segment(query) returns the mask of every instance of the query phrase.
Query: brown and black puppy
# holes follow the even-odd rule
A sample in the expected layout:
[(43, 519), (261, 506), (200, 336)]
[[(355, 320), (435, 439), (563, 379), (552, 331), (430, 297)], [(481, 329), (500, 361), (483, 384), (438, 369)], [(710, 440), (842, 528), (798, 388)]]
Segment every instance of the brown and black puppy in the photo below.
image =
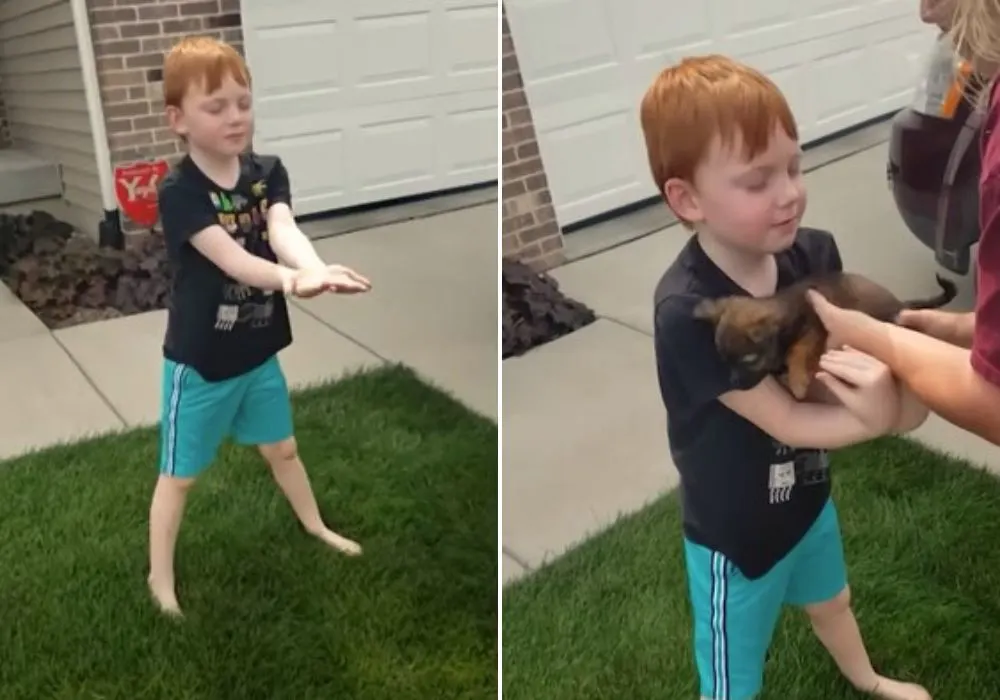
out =
[(954, 283), (937, 275), (937, 281), (943, 292), (930, 299), (901, 301), (887, 289), (864, 276), (852, 273), (836, 273), (806, 278), (767, 297), (733, 296), (703, 300), (694, 310), (695, 317), (711, 322), (715, 328), (715, 344), (722, 357), (738, 371), (761, 376), (776, 374), (798, 401), (805, 397), (826, 346), (828, 334), (806, 298), (806, 290), (815, 289), (837, 306), (858, 310), (885, 322), (894, 322), (903, 309), (939, 308), (952, 301), (958, 292)]

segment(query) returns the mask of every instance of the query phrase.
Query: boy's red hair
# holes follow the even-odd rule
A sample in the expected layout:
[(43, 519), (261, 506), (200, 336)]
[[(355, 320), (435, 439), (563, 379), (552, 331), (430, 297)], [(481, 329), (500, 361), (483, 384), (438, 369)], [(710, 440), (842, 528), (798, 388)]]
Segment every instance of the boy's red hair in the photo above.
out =
[(789, 105), (776, 85), (762, 73), (719, 54), (688, 58), (660, 72), (645, 93), (641, 105), (641, 120), (650, 168), (659, 193), (663, 196), (665, 183), (672, 178), (679, 178), (690, 182), (715, 139), (719, 137), (724, 147), (731, 147), (736, 140), (742, 139), (744, 156), (749, 160), (766, 150), (778, 125), (791, 139), (798, 140), (797, 127)]
[(202, 85), (207, 94), (213, 92), (219, 88), (226, 76), (231, 77), (243, 87), (248, 87), (250, 80), (249, 72), (242, 56), (229, 44), (210, 37), (200, 36), (185, 37), (174, 46), (165, 58), (163, 70), (163, 87), (165, 106), (180, 107), (182, 101), (192, 85)]

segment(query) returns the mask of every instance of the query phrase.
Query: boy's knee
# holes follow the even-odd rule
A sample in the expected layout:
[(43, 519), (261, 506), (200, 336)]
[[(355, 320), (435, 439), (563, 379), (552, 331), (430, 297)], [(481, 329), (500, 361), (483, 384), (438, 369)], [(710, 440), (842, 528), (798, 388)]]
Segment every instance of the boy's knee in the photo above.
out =
[(850, 610), (851, 600), (850, 590), (849, 586), (845, 586), (845, 588), (832, 599), (815, 604), (807, 605), (805, 609), (813, 623), (820, 623), (826, 620), (833, 618)]
[(158, 481), (158, 487), (172, 491), (186, 493), (193, 485), (195, 481), (195, 477), (179, 477), (163, 474), (161, 474)]
[(298, 456), (297, 447), (297, 443), (294, 437), (291, 437), (273, 444), (259, 445), (260, 453), (272, 468), (276, 468), (284, 464), (296, 460)]

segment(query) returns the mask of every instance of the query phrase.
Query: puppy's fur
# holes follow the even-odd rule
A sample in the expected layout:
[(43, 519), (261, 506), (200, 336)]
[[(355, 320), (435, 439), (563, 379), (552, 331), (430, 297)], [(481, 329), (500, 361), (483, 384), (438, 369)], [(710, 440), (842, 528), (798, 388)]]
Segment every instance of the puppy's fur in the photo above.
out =
[(887, 289), (864, 276), (852, 273), (835, 273), (806, 278), (767, 297), (731, 296), (701, 301), (694, 310), (695, 317), (711, 322), (715, 328), (715, 344), (722, 357), (733, 366), (734, 372), (749, 373), (759, 377), (776, 374), (798, 401), (805, 397), (826, 346), (828, 334), (806, 297), (806, 290), (815, 289), (836, 306), (861, 311), (882, 321), (895, 323), (901, 310), (939, 308), (956, 298), (957, 290), (954, 283), (937, 275), (937, 281), (943, 292), (933, 298), (901, 301)]

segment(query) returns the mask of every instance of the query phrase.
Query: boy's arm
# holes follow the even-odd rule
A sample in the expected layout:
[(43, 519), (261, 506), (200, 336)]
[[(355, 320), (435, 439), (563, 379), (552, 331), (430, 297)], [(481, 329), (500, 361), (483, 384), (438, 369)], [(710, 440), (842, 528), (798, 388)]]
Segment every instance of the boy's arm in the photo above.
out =
[(248, 252), (240, 245), (220, 226), (216, 224), (206, 228), (190, 237), (190, 242), (197, 250), (233, 279), (245, 285), (261, 289), (289, 293), (293, 290), (295, 270), (283, 265), (276, 264)]
[(750, 390), (736, 390), (720, 395), (719, 399), (724, 405), (779, 441), (794, 448), (834, 449), (876, 438), (880, 433), (871, 429), (846, 408), (839, 404), (798, 402), (772, 377), (767, 377)]
[(657, 369), (668, 412), (672, 410), (692, 411), (710, 402), (717, 400), (780, 442), (796, 448), (832, 449), (874, 438), (878, 435), (844, 406), (819, 403), (799, 403), (771, 376), (758, 381), (754, 378), (741, 378), (719, 357), (711, 324), (694, 319), (692, 311), (699, 299), (686, 295), (662, 301), (656, 308), (655, 335)]
[(309, 239), (297, 225), (291, 207), (291, 192), (289, 175), (280, 158), (275, 158), (273, 166), (268, 174), (267, 185), (268, 208), (267, 213), (268, 240), (273, 251), (284, 264), (299, 270), (326, 267)]
[(289, 205), (283, 202), (269, 204), (267, 215), (268, 239), (272, 249), (281, 261), (292, 268), (303, 269), (325, 267), (326, 263), (320, 258), (310, 240), (298, 227)]
[(218, 214), (207, 195), (199, 189), (190, 187), (181, 182), (171, 180), (160, 189), (158, 201), (165, 244), (175, 251), (188, 242), (200, 253), (233, 279), (243, 284), (262, 289), (287, 292), (292, 289), (295, 271), (287, 267), (275, 264), (248, 252), (234, 240), (218, 222)]

